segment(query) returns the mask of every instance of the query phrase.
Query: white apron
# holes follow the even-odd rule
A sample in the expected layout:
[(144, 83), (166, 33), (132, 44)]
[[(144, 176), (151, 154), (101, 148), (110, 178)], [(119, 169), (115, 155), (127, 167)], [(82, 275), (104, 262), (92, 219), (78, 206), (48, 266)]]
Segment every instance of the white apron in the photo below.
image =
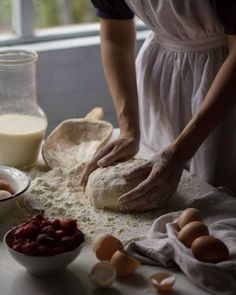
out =
[[(218, 18), (210, 0), (126, 0), (127, 4), (143, 22), (147, 24), (153, 32), (147, 39), (140, 50), (136, 63), (137, 69), (137, 81), (139, 98), (141, 141), (147, 145), (155, 151), (159, 151), (170, 143), (177, 137), (200, 106), (220, 67), (227, 56), (228, 50), (224, 28)], [(225, 185), (236, 191), (236, 182), (233, 177), (236, 173), (236, 141), (233, 146), (232, 139), (228, 133), (227, 148), (225, 144), (226, 140), (225, 127), (222, 135), (221, 124), (201, 146), (189, 164), (190, 171), (206, 181), (215, 185)], [(223, 154), (220, 146), (219, 142), (223, 143)], [(232, 121), (230, 130), (232, 135)], [(229, 147), (232, 151), (227, 150)]]

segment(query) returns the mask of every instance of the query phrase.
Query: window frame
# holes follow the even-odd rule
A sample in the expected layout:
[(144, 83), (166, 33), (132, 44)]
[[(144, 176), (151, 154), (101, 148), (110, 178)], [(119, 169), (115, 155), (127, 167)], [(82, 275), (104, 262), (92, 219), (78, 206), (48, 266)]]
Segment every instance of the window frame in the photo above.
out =
[[(14, 34), (0, 34), (0, 46), (9, 46), (27, 44), (50, 41), (63, 40), (74, 38), (86, 37), (97, 36), (99, 35), (99, 22), (96, 23), (76, 24), (56, 27), (43, 29), (33, 30), (33, 0), (12, 0), (12, 17), (11, 21)], [(137, 31), (144, 31), (148, 29), (139, 19), (137, 22)]]

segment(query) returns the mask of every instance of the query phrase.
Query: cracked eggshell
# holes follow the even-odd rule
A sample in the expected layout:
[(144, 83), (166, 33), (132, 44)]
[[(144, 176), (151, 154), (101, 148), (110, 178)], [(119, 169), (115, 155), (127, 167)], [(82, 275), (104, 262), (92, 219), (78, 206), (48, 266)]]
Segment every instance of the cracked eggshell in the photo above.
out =
[(178, 219), (178, 223), (179, 229), (181, 229), (187, 224), (193, 221), (202, 221), (202, 219), (200, 215), (200, 211), (198, 209), (194, 208), (187, 208), (181, 213)]
[(166, 272), (160, 272), (151, 276), (149, 280), (153, 287), (157, 289), (158, 291), (163, 292), (167, 292), (171, 290), (172, 290), (173, 287), (176, 280), (176, 278), (173, 274)]
[(91, 272), (89, 276), (94, 285), (101, 288), (109, 287), (115, 281), (116, 277), (116, 272), (114, 268), (110, 263), (106, 262), (99, 262), (93, 267)]
[(102, 234), (96, 237), (93, 243), (92, 249), (98, 259), (103, 261), (110, 260), (114, 253), (119, 250), (123, 251), (123, 245), (121, 241), (110, 234), (106, 233), (107, 234)]
[(111, 265), (116, 269), (117, 276), (127, 276), (131, 274), (139, 267), (140, 263), (139, 261), (125, 254), (120, 251), (116, 251), (112, 257), (110, 261)]

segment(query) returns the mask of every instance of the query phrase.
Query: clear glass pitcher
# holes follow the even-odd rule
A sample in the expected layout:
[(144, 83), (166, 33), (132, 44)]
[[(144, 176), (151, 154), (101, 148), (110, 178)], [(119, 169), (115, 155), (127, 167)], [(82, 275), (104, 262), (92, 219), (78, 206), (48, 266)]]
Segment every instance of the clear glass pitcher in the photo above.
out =
[(37, 159), (42, 141), (47, 127), (47, 119), (45, 114), (38, 104), (36, 93), (36, 63), (38, 56), (36, 52), (25, 50), (5, 50), (0, 52), (0, 165), (12, 166), (19, 168), (28, 168), (32, 166)]

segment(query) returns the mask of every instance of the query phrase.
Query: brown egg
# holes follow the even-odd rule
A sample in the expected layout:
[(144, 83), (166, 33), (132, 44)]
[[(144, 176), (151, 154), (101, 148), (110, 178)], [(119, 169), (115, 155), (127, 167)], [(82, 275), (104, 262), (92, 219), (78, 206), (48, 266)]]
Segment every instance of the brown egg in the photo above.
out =
[(8, 191), (8, 192), (12, 194), (13, 192), (11, 187), (8, 182), (2, 179), (0, 179), (0, 190)]
[(112, 257), (110, 261), (111, 265), (116, 269), (116, 272), (117, 276), (127, 276), (133, 273), (137, 268), (140, 264), (141, 263), (137, 260), (131, 257), (120, 251), (116, 251)]
[(93, 243), (93, 251), (95, 252), (96, 256), (98, 259), (103, 261), (106, 260), (110, 260), (114, 253), (118, 250), (123, 250), (123, 245), (120, 240), (109, 234), (102, 234), (97, 237), (96, 238)]
[(193, 255), (195, 256), (195, 258), (201, 261), (211, 263), (216, 263), (227, 260), (229, 257), (229, 251), (226, 245), (220, 240), (212, 236), (201, 236), (194, 240), (191, 247)]
[(178, 225), (181, 230), (187, 223), (194, 221), (202, 221), (199, 210), (195, 208), (187, 208), (187, 209), (183, 211), (180, 215), (178, 219)]
[(192, 242), (197, 238), (204, 235), (209, 235), (209, 231), (207, 226), (203, 223), (200, 221), (192, 221), (184, 226), (179, 232), (178, 234), (178, 238), (185, 246), (190, 247), (191, 247)]

